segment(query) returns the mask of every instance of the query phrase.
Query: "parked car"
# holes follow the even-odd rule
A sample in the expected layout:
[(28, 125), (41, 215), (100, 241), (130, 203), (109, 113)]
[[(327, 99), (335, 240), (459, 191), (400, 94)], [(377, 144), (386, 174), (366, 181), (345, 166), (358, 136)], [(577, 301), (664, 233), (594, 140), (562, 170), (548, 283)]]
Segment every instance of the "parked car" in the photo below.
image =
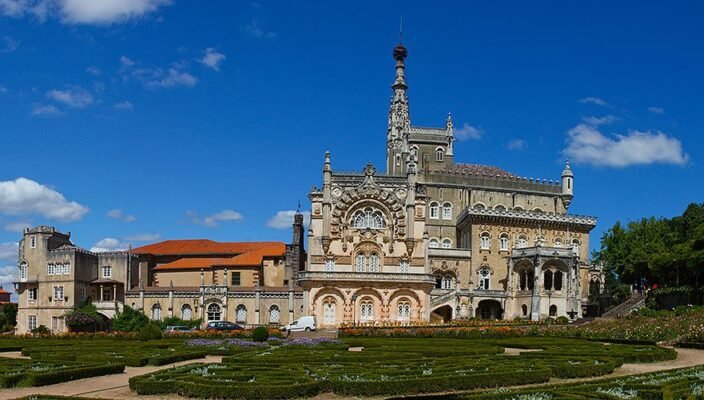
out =
[(187, 326), (181, 325), (177, 325), (175, 326), (167, 326), (164, 332), (168, 334), (169, 333), (183, 333), (190, 332), (193, 330)]
[(211, 330), (225, 331), (242, 330), (245, 328), (234, 323), (227, 321), (212, 321), (207, 324), (206, 329)]
[(317, 325), (316, 320), (314, 316), (304, 316), (280, 328), (283, 331), (295, 332), (298, 331), (315, 331)]

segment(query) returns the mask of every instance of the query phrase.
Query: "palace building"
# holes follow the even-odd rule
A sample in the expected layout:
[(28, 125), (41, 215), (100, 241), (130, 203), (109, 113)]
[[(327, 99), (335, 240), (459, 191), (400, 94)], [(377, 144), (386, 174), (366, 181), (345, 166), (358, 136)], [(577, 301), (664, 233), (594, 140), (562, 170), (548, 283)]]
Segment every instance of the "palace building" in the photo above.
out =
[(387, 152), (385, 171), (380, 172), (371, 164), (358, 173), (334, 171), (330, 153), (325, 153), (322, 186), (311, 191), (311, 223), (308, 235), (308, 260), (305, 271), (299, 275), (299, 283), (304, 289), (304, 308), (324, 325), (448, 320), (474, 317), (498, 319), (524, 318), (533, 320), (562, 316), (574, 319), (584, 314), (591, 287), (599, 289), (600, 269), (589, 265), (589, 234), (596, 224), (596, 218), (569, 214), (568, 208), (574, 197), (574, 174), (567, 162), (559, 180), (527, 179), (493, 166), (455, 163), (453, 123), (449, 115), (442, 127), (422, 127), (411, 124), (405, 69), (407, 49), (400, 44), (392, 51), (396, 63), (386, 138)]

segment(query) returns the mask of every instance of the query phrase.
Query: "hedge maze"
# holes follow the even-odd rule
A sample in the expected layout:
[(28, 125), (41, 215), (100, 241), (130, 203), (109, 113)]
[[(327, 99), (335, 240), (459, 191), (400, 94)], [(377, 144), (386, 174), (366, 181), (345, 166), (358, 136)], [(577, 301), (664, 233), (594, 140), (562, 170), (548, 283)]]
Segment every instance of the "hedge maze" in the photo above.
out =
[[(528, 338), (494, 339), (477, 340), (428, 338), (348, 338), (342, 343), (324, 343), (313, 346), (272, 344), (268, 346), (251, 348), (236, 355), (224, 357), (222, 364), (193, 364), (136, 377), (130, 379), (130, 388), (140, 394), (178, 394), (192, 397), (215, 398), (286, 398), (309, 397), (326, 391), (349, 396), (373, 396), (429, 393), (530, 384), (547, 382), (551, 377), (570, 378), (600, 376), (610, 373), (624, 362), (651, 362), (676, 358), (676, 353), (672, 350), (646, 345), (605, 344), (578, 339)], [(517, 356), (504, 354), (505, 347), (539, 351), (526, 351)], [(360, 352), (348, 351), (349, 346), (365, 348)]]

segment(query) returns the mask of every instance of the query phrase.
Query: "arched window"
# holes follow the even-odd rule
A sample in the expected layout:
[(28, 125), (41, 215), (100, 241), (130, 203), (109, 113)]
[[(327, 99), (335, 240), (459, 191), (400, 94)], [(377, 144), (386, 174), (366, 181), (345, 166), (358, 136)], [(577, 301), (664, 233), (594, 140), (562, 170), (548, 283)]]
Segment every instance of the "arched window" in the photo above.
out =
[(575, 255), (579, 255), (580, 245), (580, 243), (578, 239), (573, 239), (572, 242), (572, 250)]
[(499, 211), (506, 211), (506, 207), (505, 207), (502, 205), (498, 205), (494, 207), (494, 210)]
[(447, 238), (442, 240), (442, 248), (448, 249), (452, 247), (452, 243), (451, 239)]
[(376, 253), (372, 253), (369, 258), (369, 271), (372, 272), (379, 272), (380, 268), (380, 261), (379, 257)]
[(482, 203), (477, 203), (472, 207), (479, 210), (487, 209), (486, 208), (486, 206)]
[(336, 322), (336, 303), (333, 297), (328, 297), (324, 299), (323, 308), (323, 321), (325, 325), (334, 325)]
[(363, 229), (367, 228), (372, 229), (381, 229), (385, 228), (385, 222), (381, 211), (368, 207), (361, 210), (356, 211), (353, 217), (352, 222), (352, 227), (355, 228)]
[(528, 308), (526, 304), (523, 304), (521, 307), (522, 311), (522, 315), (525, 316), (527, 316), (528, 312)]
[(182, 306), (181, 313), (181, 319), (186, 321), (190, 321), (192, 318), (192, 310), (190, 306), (191, 305), (186, 304)]
[(527, 240), (526, 236), (522, 235), (520, 235), (517, 241), (517, 247), (520, 248), (525, 248), (527, 244)]
[(479, 289), (482, 290), (489, 290), (490, 288), (490, 278), (491, 272), (488, 268), (484, 267), (479, 270)]
[(558, 247), (562, 247), (562, 239), (560, 238), (556, 238), (554, 241), (554, 246), (560, 248)]
[(544, 272), (544, 289), (547, 290), (552, 290), (553, 288), (553, 275), (552, 271), (548, 270)]
[(512, 208), (514, 209), (512, 210), (517, 211), (524, 211), (523, 207), (519, 206), (516, 206)]
[(549, 309), (549, 316), (551, 317), (555, 317), (557, 316), (557, 312), (558, 310), (556, 305), (551, 305)]
[(363, 253), (362, 255), (361, 253), (356, 256), (356, 264), (355, 262), (357, 272), (365, 272), (366, 268), (366, 258)]
[(402, 321), (406, 321), (410, 320), (411, 308), (410, 302), (405, 299), (401, 299), (397, 304), (397, 319)]
[(448, 202), (447, 202), (443, 204), (443, 207), (442, 218), (446, 220), (451, 220), (453, 215), (452, 204)]
[(480, 235), (480, 247), (481, 249), (486, 250), (490, 249), (490, 237), (489, 233), (485, 232)]
[(532, 212), (537, 213), (543, 213), (544, 211), (540, 208), (537, 207), (533, 209)]
[(556, 271), (554, 274), (554, 290), (559, 291), (562, 289), (563, 283), (563, 273), (560, 271)]
[(363, 321), (372, 321), (373, 319), (373, 304), (372, 300), (368, 299), (363, 299), (360, 304), (360, 320)]
[(20, 272), (20, 280), (27, 280), (28, 274), (28, 265), (26, 261), (22, 261), (19, 266)]
[(247, 308), (243, 305), (241, 304), (237, 306), (236, 311), (236, 322), (242, 323), (246, 323), (247, 319)]
[(531, 271), (523, 270), (520, 274), (520, 289), (523, 290), (531, 290), (533, 289), (534, 279), (534, 275), (533, 271)]
[(431, 202), (429, 208), (429, 215), (431, 219), (439, 219), (439, 203), (435, 202)]
[(509, 235), (504, 233), (500, 235), (500, 250), (507, 251), (509, 248)]
[(218, 304), (214, 303), (213, 303), (208, 306), (207, 311), (207, 318), (208, 322), (213, 321), (220, 321), (221, 319), (221, 308)]
[(276, 305), (272, 305), (269, 310), (269, 323), (272, 324), (279, 324), (280, 322), (280, 310), (278, 306)]
[(159, 303), (157, 303), (152, 306), (151, 314), (151, 319), (157, 321), (161, 320), (161, 307)]
[(436, 151), (436, 161), (441, 162), (444, 160), (444, 150), (441, 148), (437, 148)]
[(433, 238), (429, 240), (429, 247), (432, 248), (437, 248), (439, 247), (439, 243), (437, 239)]
[(442, 285), (441, 283), (442, 289), (453, 289), (454, 284), (454, 280), (452, 276), (450, 275), (446, 275), (442, 277)]
[(519, 284), (520, 290), (526, 290), (527, 288), (527, 272), (522, 270), (519, 276)]
[(401, 273), (408, 273), (409, 271), (409, 262), (405, 260), (404, 260), (400, 262), (400, 268), (399, 268)]

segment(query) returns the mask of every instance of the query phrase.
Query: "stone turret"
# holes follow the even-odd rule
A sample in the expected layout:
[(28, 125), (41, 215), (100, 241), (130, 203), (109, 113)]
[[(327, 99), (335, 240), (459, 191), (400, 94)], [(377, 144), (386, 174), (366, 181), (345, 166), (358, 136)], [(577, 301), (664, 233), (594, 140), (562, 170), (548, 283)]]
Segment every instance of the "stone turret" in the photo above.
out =
[(570, 166), (569, 160), (566, 160), (565, 168), (562, 172), (561, 179), (561, 197), (565, 207), (567, 210), (574, 196), (574, 176)]
[(392, 85), (393, 92), (389, 111), (387, 135), (387, 174), (400, 175), (404, 173), (406, 157), (409, 151), (408, 140), (408, 134), (410, 130), (410, 121), (409, 104), (407, 94), (408, 85), (405, 80), (405, 66), (404, 62), (408, 53), (406, 48), (400, 43), (393, 49), (393, 57), (396, 61), (396, 70), (394, 83)]

